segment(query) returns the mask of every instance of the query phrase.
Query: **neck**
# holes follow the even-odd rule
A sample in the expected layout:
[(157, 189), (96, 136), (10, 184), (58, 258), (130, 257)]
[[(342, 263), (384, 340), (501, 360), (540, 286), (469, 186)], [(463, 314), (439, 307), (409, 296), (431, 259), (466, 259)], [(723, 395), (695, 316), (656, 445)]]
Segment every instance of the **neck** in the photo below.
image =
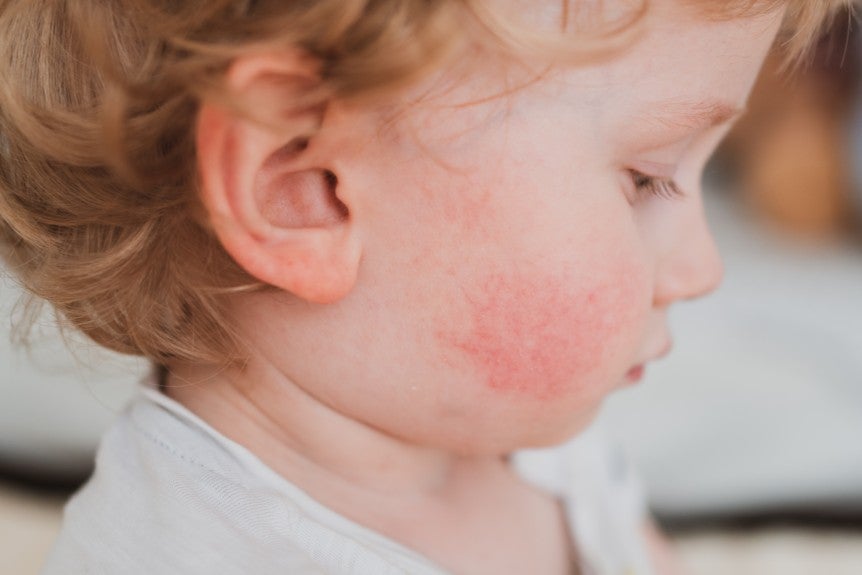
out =
[[(567, 543), (546, 543), (559, 541), (561, 516), (556, 501), (519, 480), (503, 457), (492, 455), (465, 457), (411, 443), (343, 414), (267, 363), (251, 363), (246, 369), (207, 373), (202, 369), (176, 368), (169, 374), (165, 393), (190, 409), (224, 435), (249, 449), (273, 470), (336, 513), (392, 539), (452, 572), (503, 572), (499, 563), (489, 569), (486, 562), (499, 558), (499, 540), (534, 540), (525, 548), (542, 550), (526, 556), (530, 559), (564, 556), (555, 548), (569, 548)], [(508, 551), (524, 555), (514, 547)]]
[(173, 366), (166, 379), (165, 393), (194, 412), (222, 434), (247, 448), (275, 471), (325, 503), (344, 497), (355, 498), (360, 495), (370, 501), (381, 499), (424, 499), (441, 497), (465, 467), (476, 466), (486, 469), (502, 464), (501, 458), (464, 458), (436, 449), (415, 445), (340, 413), (270, 364), (257, 360), (240, 369), (215, 370), (186, 366)]

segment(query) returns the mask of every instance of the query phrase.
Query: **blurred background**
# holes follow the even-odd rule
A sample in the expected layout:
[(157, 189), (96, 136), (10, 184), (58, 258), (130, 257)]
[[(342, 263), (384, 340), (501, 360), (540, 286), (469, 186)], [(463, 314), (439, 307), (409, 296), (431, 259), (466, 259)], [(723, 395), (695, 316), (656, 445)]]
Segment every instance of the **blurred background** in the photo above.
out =
[[(819, 45), (811, 64), (790, 76), (782, 71), (779, 56), (769, 61), (751, 102), (749, 116), (738, 126), (707, 172), (707, 212), (726, 262), (726, 280), (717, 293), (707, 299), (679, 306), (671, 317), (676, 346), (671, 357), (651, 367), (643, 383), (612, 398), (597, 422), (639, 466), (654, 510), (692, 575), (862, 574), (862, 85), (862, 37), (839, 17), (839, 25)], [(13, 323), (27, 310), (19, 304), (21, 293), (14, 281), (0, 272), (0, 479), (0, 554), (3, 574), (35, 574), (59, 527), (62, 504), (90, 473), (98, 438), (129, 398), (149, 367), (141, 361), (110, 355), (55, 329), (50, 314), (41, 315), (28, 347), (14, 344)]]

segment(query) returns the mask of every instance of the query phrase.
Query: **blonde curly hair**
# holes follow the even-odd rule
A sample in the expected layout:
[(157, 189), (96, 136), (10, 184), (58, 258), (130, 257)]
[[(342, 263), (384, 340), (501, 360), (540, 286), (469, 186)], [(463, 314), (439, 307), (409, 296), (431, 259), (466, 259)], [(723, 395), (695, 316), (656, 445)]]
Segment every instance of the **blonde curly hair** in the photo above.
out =
[[(322, 81), (330, 98), (351, 98), (381, 90), (395, 90), (440, 65), (468, 30), (482, 29), (502, 50), (548, 49), (539, 38), (523, 34), (479, 0), (9, 0), (0, 0), (0, 169), (0, 249), (11, 270), (31, 293), (53, 304), (60, 317), (102, 345), (119, 352), (145, 356), (162, 365), (177, 359), (221, 364), (242, 358), (241, 347), (225, 311), (229, 293), (261, 287), (224, 252), (208, 225), (197, 196), (194, 125), (201, 100), (220, 96), (223, 75), (234, 58), (262, 46), (299, 46), (320, 61)], [(712, 17), (735, 17), (788, 4), (785, 42), (791, 54), (800, 54), (844, 0), (731, 0), (708, 2), (689, 0)], [(571, 53), (588, 54), (627, 37), (650, 5), (646, 1), (631, 10), (631, 16), (581, 35)]]

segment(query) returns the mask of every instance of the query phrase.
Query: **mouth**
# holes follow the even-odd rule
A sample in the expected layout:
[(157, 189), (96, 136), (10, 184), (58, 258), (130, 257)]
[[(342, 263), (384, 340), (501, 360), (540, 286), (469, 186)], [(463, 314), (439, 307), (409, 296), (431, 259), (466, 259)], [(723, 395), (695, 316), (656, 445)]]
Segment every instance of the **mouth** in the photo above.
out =
[(665, 357), (670, 354), (672, 349), (673, 345), (672, 341), (668, 339), (663, 346), (660, 351), (651, 358), (651, 360), (657, 360)]
[(626, 373), (625, 380), (629, 383), (633, 384), (638, 382), (643, 379), (647, 362), (657, 360), (667, 356), (671, 352), (672, 346), (672, 342), (668, 339), (657, 353), (651, 354), (647, 360), (633, 367)]
[(641, 364), (629, 370), (625, 377), (626, 381), (630, 383), (636, 383), (642, 379), (645, 373), (645, 368), (644, 364)]

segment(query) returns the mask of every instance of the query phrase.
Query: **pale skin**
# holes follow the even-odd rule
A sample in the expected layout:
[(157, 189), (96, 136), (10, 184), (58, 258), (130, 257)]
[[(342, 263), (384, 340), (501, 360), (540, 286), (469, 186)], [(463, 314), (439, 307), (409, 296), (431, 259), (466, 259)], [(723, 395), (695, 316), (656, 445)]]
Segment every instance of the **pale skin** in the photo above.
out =
[[(224, 247), (251, 274), (278, 289), (235, 296), (231, 312), (251, 351), (245, 368), (220, 370), (186, 364), (171, 366), (167, 392), (326, 506), (391, 538), (455, 573), (569, 573), (572, 551), (557, 502), (514, 476), (505, 457), (514, 450), (563, 442), (590, 423), (604, 396), (627, 383), (639, 366), (670, 351), (666, 314), (670, 304), (709, 293), (721, 279), (721, 264), (703, 217), (699, 182), (705, 162), (742, 108), (780, 23), (780, 12), (728, 21), (709, 21), (672, 0), (653, 2), (644, 33), (627, 51), (592, 65), (556, 66), (536, 78), (543, 65), (497, 61), (463, 74), (460, 68), (435, 75), (396, 97), (405, 106), (393, 117), (391, 104), (333, 102), (314, 110), (286, 115), (285, 102), (316, 79), (316, 65), (296, 52), (253, 52), (235, 61), (226, 79), (234, 95), (282, 122), (272, 131), (214, 103), (204, 103), (197, 126), (202, 200)], [(659, 536), (647, 525), (660, 573), (675, 572)], [(523, 86), (505, 97), (499, 94), (512, 84)], [(662, 197), (678, 186), (683, 198)], [(469, 47), (461, 63), (476, 57)]]

